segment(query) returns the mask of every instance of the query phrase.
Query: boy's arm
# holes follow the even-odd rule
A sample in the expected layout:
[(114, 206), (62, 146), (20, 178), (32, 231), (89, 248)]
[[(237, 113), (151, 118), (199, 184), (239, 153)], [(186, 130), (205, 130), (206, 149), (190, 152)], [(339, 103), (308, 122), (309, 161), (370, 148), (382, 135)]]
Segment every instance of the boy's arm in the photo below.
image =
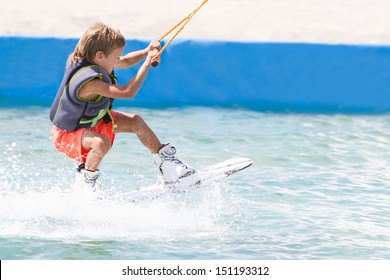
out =
[(120, 62), (117, 66), (117, 68), (128, 68), (137, 64), (138, 63), (148, 55), (148, 53), (154, 49), (159, 49), (160, 47), (160, 42), (156, 41), (152, 41), (147, 48), (146, 48), (142, 50), (131, 52), (120, 58)]
[(105, 82), (98, 79), (91, 80), (81, 87), (79, 91), (78, 96), (84, 100), (89, 101), (95, 101), (99, 95), (104, 96), (111, 98), (132, 98), (137, 94), (141, 87), (146, 77), (151, 66), (151, 62), (153, 57), (158, 54), (158, 49), (155, 48), (147, 53), (147, 57), (143, 64), (139, 69), (136, 75), (125, 85), (113, 84), (109, 84)]

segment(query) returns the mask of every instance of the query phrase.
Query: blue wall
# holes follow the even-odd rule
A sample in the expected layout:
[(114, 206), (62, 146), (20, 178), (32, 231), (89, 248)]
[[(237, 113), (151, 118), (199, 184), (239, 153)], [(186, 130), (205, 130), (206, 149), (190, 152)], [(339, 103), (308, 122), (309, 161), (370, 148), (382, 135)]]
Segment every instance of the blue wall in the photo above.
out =
[[(163, 54), (161, 64), (151, 70), (145, 83), (138, 95), (132, 100), (117, 100), (116, 105), (154, 107), (196, 105), (234, 107), (241, 107), (258, 110), (313, 112), (329, 112), (378, 113), (390, 111), (390, 46), (338, 45), (289, 43), (233, 42), (185, 40), (176, 39)], [(50, 105), (61, 81), (67, 57), (74, 49), (78, 39), (14, 37), (0, 37), (0, 61), (1, 65), (0, 94), (0, 106)], [(130, 69), (116, 71), (120, 82), (125, 83), (137, 72), (138, 66)], [(125, 52), (142, 48), (147, 45), (148, 41), (128, 40)]]

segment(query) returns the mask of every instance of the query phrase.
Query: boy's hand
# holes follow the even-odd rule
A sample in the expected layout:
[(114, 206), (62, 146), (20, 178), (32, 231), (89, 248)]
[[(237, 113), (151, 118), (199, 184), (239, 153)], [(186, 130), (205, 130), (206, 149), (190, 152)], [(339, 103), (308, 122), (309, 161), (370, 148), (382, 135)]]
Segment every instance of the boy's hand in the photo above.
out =
[(158, 41), (152, 41), (147, 48), (148, 53), (149, 52), (153, 50), (154, 49), (158, 49), (159, 51), (161, 47), (161, 43)]
[(152, 66), (151, 65), (155, 67), (156, 66), (159, 64), (160, 59), (161, 58), (157, 57), (154, 59), (152, 58), (156, 56), (161, 48), (161, 45), (159, 41), (152, 41), (145, 50), (145, 51), (147, 54), (146, 62), (148, 66)]
[(153, 60), (154, 57), (158, 54), (159, 50), (158, 48), (154, 48), (148, 52), (145, 62), (149, 67), (152, 64)]

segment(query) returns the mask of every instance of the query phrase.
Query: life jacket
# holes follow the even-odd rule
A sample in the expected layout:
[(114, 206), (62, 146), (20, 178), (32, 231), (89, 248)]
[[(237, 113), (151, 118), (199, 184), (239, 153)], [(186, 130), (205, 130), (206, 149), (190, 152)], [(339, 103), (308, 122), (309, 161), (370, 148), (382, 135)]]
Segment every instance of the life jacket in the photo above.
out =
[(109, 74), (100, 67), (91, 63), (86, 60), (73, 63), (67, 67), (61, 84), (51, 107), (50, 114), (50, 119), (54, 125), (63, 130), (71, 132), (84, 127), (89, 128), (94, 127), (103, 117), (106, 122), (112, 121), (111, 120), (110, 110), (114, 99), (102, 96), (100, 96), (94, 101), (87, 101), (80, 99), (78, 95), (80, 88), (88, 82), (94, 79), (99, 79), (107, 83), (114, 84), (118, 83), (114, 74), (115, 73)]

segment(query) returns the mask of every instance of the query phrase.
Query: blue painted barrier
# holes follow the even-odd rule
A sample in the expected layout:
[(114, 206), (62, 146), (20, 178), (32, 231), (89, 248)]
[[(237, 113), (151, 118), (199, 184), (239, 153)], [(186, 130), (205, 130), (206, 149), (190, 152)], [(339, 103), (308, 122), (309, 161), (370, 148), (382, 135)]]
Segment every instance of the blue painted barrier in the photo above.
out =
[[(184, 40), (176, 39), (163, 53), (161, 63), (157, 68), (152, 68), (141, 90), (135, 98), (130, 100), (116, 100), (116, 105), (149, 107), (182, 106), (191, 105), (233, 107), (240, 107), (257, 110), (312, 112), (382, 113), (390, 111), (390, 46), (339, 45), (288, 43), (237, 42)], [(78, 39), (19, 37), (0, 37), (0, 61), (1, 65), (0, 94), (0, 106), (14, 106), (37, 105), (50, 106), (62, 78), (67, 57), (74, 49)], [(138, 66), (116, 71), (120, 83), (125, 83), (136, 73)], [(144, 48), (149, 42), (140, 40), (128, 40), (125, 52)]]

